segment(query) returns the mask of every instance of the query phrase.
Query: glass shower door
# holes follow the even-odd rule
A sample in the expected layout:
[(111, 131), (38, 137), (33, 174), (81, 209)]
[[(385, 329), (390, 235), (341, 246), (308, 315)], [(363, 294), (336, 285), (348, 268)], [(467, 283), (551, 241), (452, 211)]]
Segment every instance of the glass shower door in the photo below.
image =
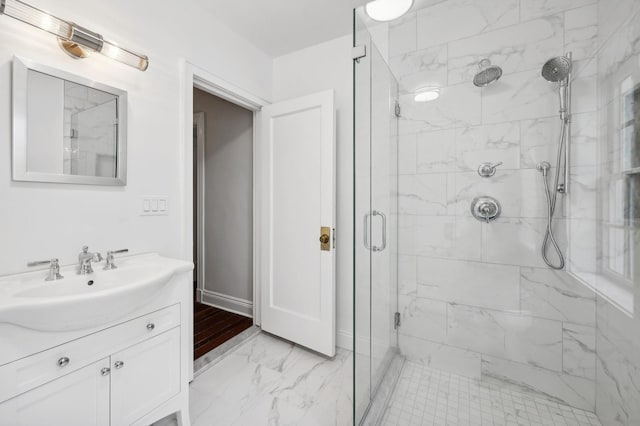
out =
[(398, 123), (395, 104), (398, 94), (398, 84), (362, 21), (355, 15), (354, 40), (355, 45), (366, 45), (366, 56), (354, 63), (354, 216), (354, 408), (355, 424), (359, 424), (365, 418), (379, 387), (397, 351), (397, 335), (394, 325), (394, 319), (397, 308), (397, 287), (398, 266), (397, 262), (398, 148)]
[[(369, 219), (372, 211), (371, 196), (371, 109), (371, 70), (370, 57), (366, 56), (354, 62), (354, 225), (354, 322), (353, 326), (354, 334), (354, 424), (358, 425), (367, 412), (371, 399), (371, 346), (370, 342), (371, 328), (371, 272), (372, 249), (368, 239), (371, 234), (372, 223)], [(354, 13), (354, 45), (371, 45), (371, 39), (365, 26)]]

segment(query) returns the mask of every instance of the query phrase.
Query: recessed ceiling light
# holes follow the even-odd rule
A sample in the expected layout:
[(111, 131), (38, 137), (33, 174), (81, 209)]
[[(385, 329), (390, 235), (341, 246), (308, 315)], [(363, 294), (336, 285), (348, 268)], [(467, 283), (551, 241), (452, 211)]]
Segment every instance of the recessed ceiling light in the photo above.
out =
[(384, 22), (396, 19), (407, 13), (413, 4), (414, 0), (375, 0), (368, 2), (365, 6), (365, 12), (372, 20)]
[(417, 102), (428, 102), (433, 101), (439, 98), (440, 94), (439, 88), (431, 87), (423, 88), (417, 90), (413, 99)]

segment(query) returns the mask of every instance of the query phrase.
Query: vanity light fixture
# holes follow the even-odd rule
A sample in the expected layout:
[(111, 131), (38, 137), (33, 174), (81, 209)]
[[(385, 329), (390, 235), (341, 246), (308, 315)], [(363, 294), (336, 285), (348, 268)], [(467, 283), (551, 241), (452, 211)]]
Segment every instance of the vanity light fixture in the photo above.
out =
[(419, 102), (428, 102), (433, 101), (439, 98), (440, 94), (439, 88), (435, 87), (426, 87), (419, 89), (415, 92), (414, 101)]
[(383, 22), (391, 21), (400, 17), (407, 13), (413, 5), (414, 0), (375, 0), (368, 2), (365, 6), (365, 12), (372, 20)]
[(114, 43), (106, 40), (99, 34), (82, 27), (72, 22), (68, 22), (18, 0), (0, 0), (0, 15), (6, 15), (57, 36), (59, 45), (67, 54), (76, 59), (85, 58), (92, 52), (98, 52), (117, 61), (144, 71), (148, 68), (149, 60), (147, 56), (135, 53), (120, 47)]

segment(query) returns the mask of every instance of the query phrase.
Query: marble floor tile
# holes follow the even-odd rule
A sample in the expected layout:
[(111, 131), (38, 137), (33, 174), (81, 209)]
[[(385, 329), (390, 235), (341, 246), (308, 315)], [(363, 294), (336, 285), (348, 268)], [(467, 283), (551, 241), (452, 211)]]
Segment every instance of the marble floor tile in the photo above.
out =
[(192, 383), (190, 388), (192, 425), (199, 426), (249, 425), (253, 426), (300, 425), (318, 426), (329, 425), (350, 425), (352, 421), (352, 356), (350, 352), (339, 349), (335, 357), (329, 359), (262, 332), (225, 356), (222, 360), (200, 375)]
[(491, 425), (520, 425), (524, 426), (543, 425), (563, 425), (600, 426), (601, 424), (594, 413), (574, 408), (539, 396), (502, 387), (498, 385), (485, 383), (479, 380), (448, 373), (410, 362), (406, 362), (382, 421), (382, 426), (431, 425)]

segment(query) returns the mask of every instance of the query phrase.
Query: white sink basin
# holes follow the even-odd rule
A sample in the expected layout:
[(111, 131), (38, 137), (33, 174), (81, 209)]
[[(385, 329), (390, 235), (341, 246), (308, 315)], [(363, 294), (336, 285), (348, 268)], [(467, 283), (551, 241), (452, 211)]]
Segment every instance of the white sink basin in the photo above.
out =
[(193, 270), (193, 263), (163, 257), (156, 255), (143, 255), (117, 259), (118, 269), (102, 271), (103, 263), (94, 264), (94, 273), (87, 275), (77, 275), (75, 268), (71, 267), (62, 269), (63, 280), (45, 282), (46, 271), (40, 271), (0, 278), (0, 323), (8, 323), (37, 330), (50, 331), (64, 331), (84, 329), (111, 322), (139, 308), (146, 303), (176, 274)]

